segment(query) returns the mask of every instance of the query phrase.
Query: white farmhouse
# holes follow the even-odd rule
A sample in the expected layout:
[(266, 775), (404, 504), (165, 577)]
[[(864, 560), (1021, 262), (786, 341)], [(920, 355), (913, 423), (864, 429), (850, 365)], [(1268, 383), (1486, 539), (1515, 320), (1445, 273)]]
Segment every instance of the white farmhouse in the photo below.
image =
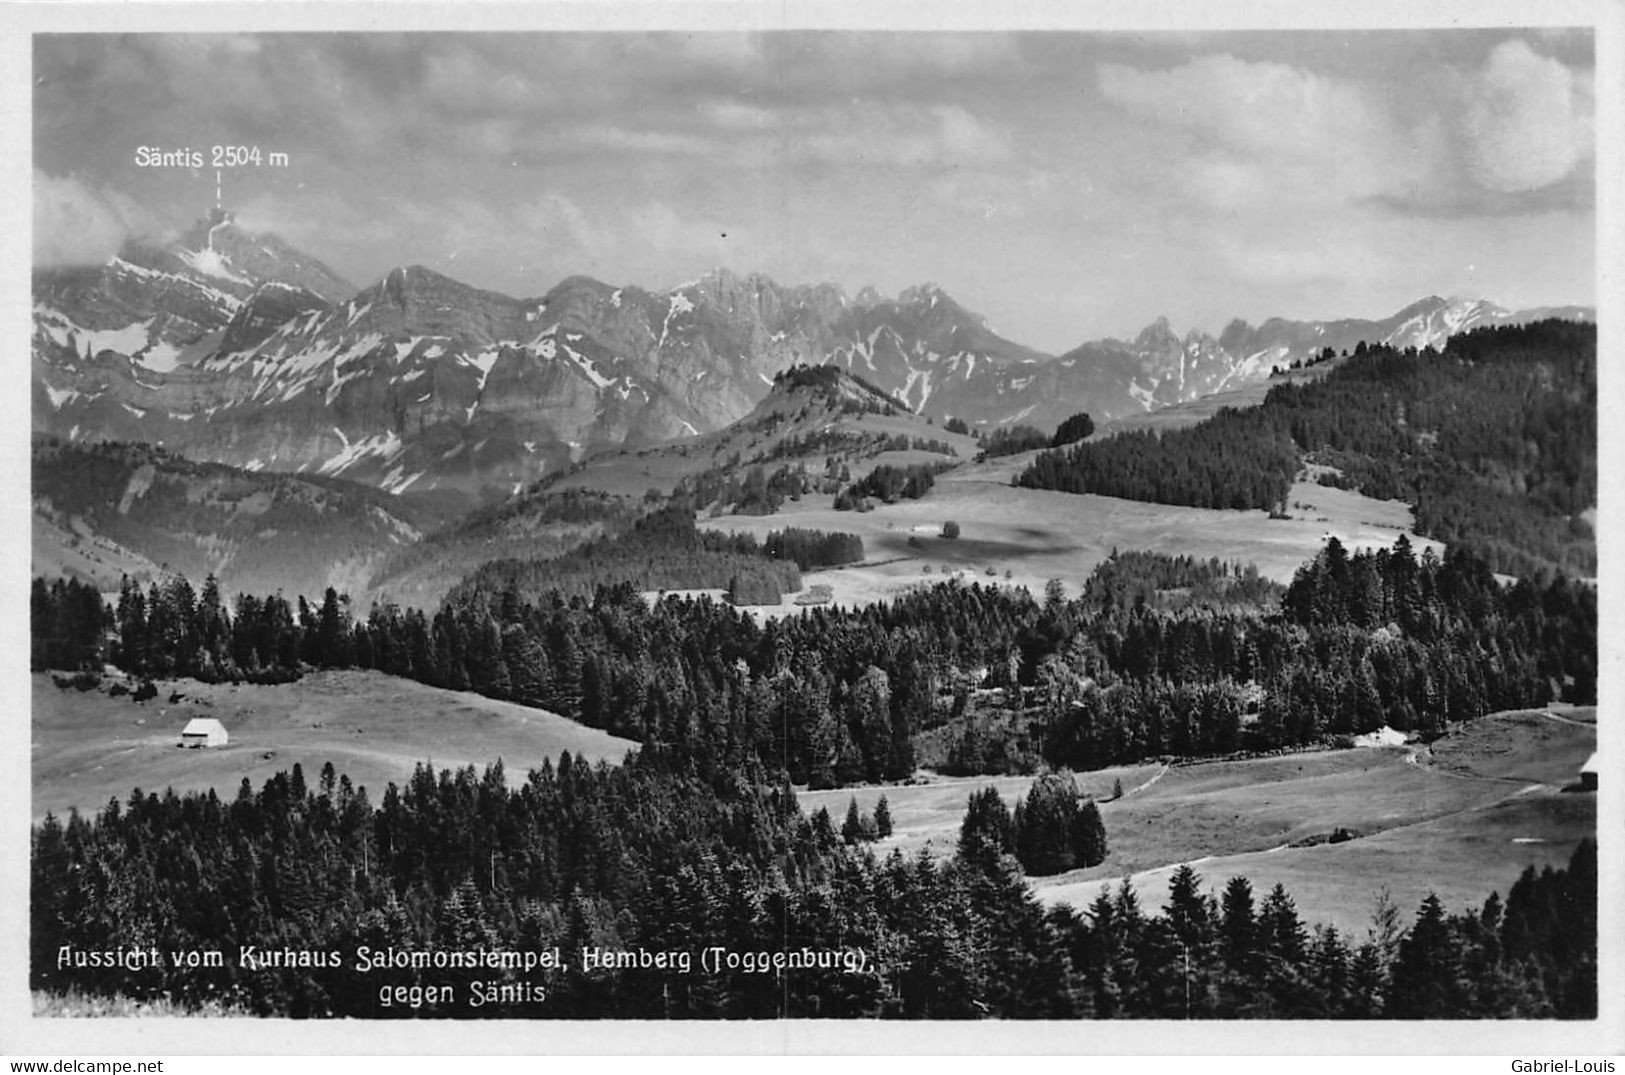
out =
[(212, 718), (192, 718), (182, 732), (180, 745), (195, 748), (207, 746), (211, 747), (224, 746), (228, 743), (228, 733), (219, 720)]

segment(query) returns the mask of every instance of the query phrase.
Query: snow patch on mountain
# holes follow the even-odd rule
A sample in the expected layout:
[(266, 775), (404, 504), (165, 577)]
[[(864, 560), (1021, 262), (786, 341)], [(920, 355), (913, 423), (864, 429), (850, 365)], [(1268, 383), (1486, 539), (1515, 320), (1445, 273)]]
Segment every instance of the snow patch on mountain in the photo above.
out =
[(688, 298), (679, 292), (673, 292), (669, 297), (669, 307), (664, 319), (657, 349), (663, 348), (669, 335), (673, 318), (680, 313), (692, 312), (695, 308)]
[(54, 409), (60, 410), (63, 405), (80, 397), (81, 393), (73, 389), (58, 390), (48, 383), (42, 380), (41, 383)]
[(1140, 405), (1146, 411), (1153, 409), (1154, 403), (1154, 388), (1147, 388), (1141, 385), (1137, 378), (1128, 386), (1128, 392)]
[(482, 391), (492, 368), (498, 359), (500, 352), (496, 350), (489, 350), (472, 357), (464, 356), (464, 361), (479, 370), (479, 377), (476, 391)]
[(375, 350), (383, 340), (382, 333), (373, 332), (367, 334), (354, 342), (334, 358), (334, 366), (339, 367), (365, 357)]
[(199, 251), (191, 251), (182, 249), (175, 251), (180, 259), (193, 269), (204, 274), (249, 287), (254, 286), (254, 281), (234, 271), (226, 257), (211, 246)]
[[(910, 369), (906, 377), (904, 386), (899, 394), (903, 402), (917, 412), (923, 409), (932, 392), (932, 371), (924, 370)], [(919, 400), (917, 404), (912, 402), (912, 397), (916, 383), (920, 385)]]
[(598, 371), (593, 361), (575, 350), (566, 343), (562, 345), (562, 349), (580, 371), (586, 377), (600, 390), (606, 388), (612, 383), (612, 379), (605, 376)]
[(117, 329), (92, 330), (80, 327), (65, 315), (53, 310), (49, 313), (59, 319), (56, 323), (47, 323), (40, 325), (58, 346), (68, 347), (80, 354), (88, 353), (92, 358), (105, 350), (129, 357), (149, 348), (153, 319), (134, 322)]
[(386, 491), (396, 495), (402, 494), (413, 484), (423, 477), (428, 472), (424, 470), (403, 478), (403, 468), (396, 467), (389, 470), (380, 482), (380, 486)]
[(365, 459), (374, 458), (388, 460), (401, 452), (405, 447), (399, 436), (393, 430), (382, 433), (369, 435), (352, 442), (343, 439), (342, 433), (340, 434), (343, 447), (339, 452), (325, 460), (316, 472), (324, 476), (336, 476)]
[(173, 371), (178, 364), (180, 350), (167, 342), (159, 341), (134, 358), (138, 363), (146, 368), (155, 372), (166, 373)]
[(335, 375), (325, 394), (325, 402), (328, 406), (332, 405), (347, 383), (366, 377), (371, 373), (370, 369), (366, 365), (340, 373), (338, 364), (334, 366)]

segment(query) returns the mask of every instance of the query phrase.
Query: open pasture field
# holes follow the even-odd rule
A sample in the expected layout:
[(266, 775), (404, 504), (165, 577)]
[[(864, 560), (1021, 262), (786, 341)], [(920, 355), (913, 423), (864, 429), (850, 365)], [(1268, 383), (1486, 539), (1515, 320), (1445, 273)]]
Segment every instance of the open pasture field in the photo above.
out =
[[(548, 487), (556, 492), (577, 487), (600, 490), (626, 497), (642, 497), (651, 487), (668, 494), (682, 479), (695, 477), (737, 456), (746, 464), (771, 472), (782, 466), (803, 463), (814, 476), (821, 472), (828, 452), (816, 451), (807, 455), (773, 458), (759, 463), (788, 436), (805, 436), (829, 427), (861, 436), (905, 436), (940, 442), (953, 449), (958, 460), (972, 459), (979, 447), (973, 437), (949, 432), (911, 414), (886, 415), (868, 413), (839, 416), (815, 423), (788, 421), (772, 433), (740, 425), (658, 447), (608, 449), (592, 455)], [(860, 478), (883, 462), (897, 467), (915, 463), (939, 463), (949, 460), (945, 455), (913, 449), (879, 454), (849, 463), (853, 479)]]
[[(140, 704), (99, 691), (58, 690), (45, 675), (32, 676), (32, 815), (64, 814), (71, 805), (93, 813), (114, 796), (123, 802), (137, 786), (145, 791), (214, 789), (222, 798), (233, 799), (244, 776), (257, 788), (265, 779), (298, 763), (312, 787), (326, 761), (377, 800), (388, 782), (405, 783), (417, 762), (432, 761), (436, 769), (487, 764), (501, 758), (512, 782), (562, 751), (618, 762), (634, 744), (548, 712), (363, 671), (317, 672), (295, 683), (267, 686), (206, 685), (193, 680), (160, 681), (158, 698)], [(219, 718), (231, 737), (226, 747), (191, 749), (177, 747), (181, 730), (192, 716)], [(175, 690), (187, 695), (178, 705), (166, 701)]]
[[(969, 796), (985, 787), (993, 786), (1012, 809), (1017, 798), (1024, 796), (1033, 779), (1029, 776), (987, 776), (979, 777), (936, 777), (924, 783), (884, 787), (864, 787), (798, 792), (797, 799), (803, 813), (810, 815), (822, 807), (827, 809), (838, 830), (851, 800), (855, 798), (862, 814), (871, 814), (880, 797), (885, 795), (893, 820), (894, 836), (875, 845), (878, 853), (886, 854), (896, 847), (908, 855), (928, 846), (937, 854), (953, 854)], [(1080, 791), (1103, 801), (1112, 794), (1114, 781), (1121, 779), (1125, 792), (1153, 779), (1164, 768), (1156, 764), (1107, 769), (1075, 774)]]
[[(789, 526), (855, 533), (864, 541), (866, 565), (808, 574), (806, 581), (830, 583), (841, 606), (883, 599), (912, 584), (940, 582), (944, 572), (964, 572), (962, 579), (1024, 586), (1039, 594), (1048, 578), (1060, 578), (1074, 596), (1093, 570), (1116, 549), (1150, 551), (1256, 564), (1261, 574), (1284, 583), (1334, 535), (1348, 548), (1390, 547), (1404, 531), (1418, 552), (1430, 547), (1442, 552), (1441, 544), (1412, 534), (1409, 506), (1305, 482), (1295, 484), (1289, 497), (1290, 519), (1272, 520), (1262, 511), (1213, 510), (1146, 503), (1109, 497), (1016, 488), (988, 473), (997, 460), (944, 473), (925, 498), (881, 506), (869, 512), (834, 511), (832, 497), (811, 494), (770, 516), (723, 516), (699, 521), (702, 527), (764, 536)], [(941, 524), (949, 519), (960, 524), (958, 540), (940, 538)]]
[[(1327, 922), (1363, 937), (1377, 889), (1385, 883), (1407, 920), (1431, 890), (1453, 911), (1481, 903), (1493, 891), (1505, 892), (1526, 866), (1563, 865), (1581, 838), (1597, 834), (1595, 795), (1573, 791), (1579, 768), (1596, 748), (1595, 728), (1580, 718), (1593, 711), (1554, 708), (1550, 717), (1541, 712), (1496, 714), (1459, 727), (1429, 748), (1381, 747), (1179, 767), (1140, 794), (1101, 807), (1112, 851), (1101, 866), (1034, 882), (1040, 899), (1086, 907), (1102, 889), (1130, 876), (1145, 905), (1161, 906), (1174, 868), (1189, 862), (1216, 895), (1231, 876), (1247, 876), (1259, 899), (1276, 883), (1284, 884), (1305, 920)], [(1338, 827), (1359, 835), (1345, 842), (1290, 846), (1329, 835)]]
[[(1285, 885), (1305, 922), (1330, 924), (1363, 939), (1378, 888), (1386, 883), (1407, 924), (1427, 892), (1436, 892), (1452, 912), (1479, 905), (1494, 891), (1504, 894), (1526, 866), (1564, 865), (1579, 840), (1597, 832), (1595, 795), (1567, 790), (1595, 745), (1595, 710), (1554, 707), (1550, 711), (1503, 713), (1455, 728), (1431, 747), (1362, 748), (1175, 766), (1144, 765), (1077, 774), (1080, 789), (1096, 797), (1107, 829), (1110, 855), (1100, 866), (1031, 882), (1040, 900), (1085, 909), (1100, 891), (1129, 877), (1147, 910), (1162, 907), (1174, 869), (1189, 862), (1216, 897), (1231, 876), (1248, 876), (1259, 902), (1276, 882)], [(852, 797), (866, 815), (884, 793), (894, 820), (894, 835), (874, 850), (952, 854), (969, 794), (991, 784), (1012, 808), (1031, 777), (941, 778), (918, 785), (805, 792), (798, 797), (806, 814), (825, 806), (838, 827)], [(1323, 842), (1339, 827), (1359, 835), (1338, 843)], [(1107, 802), (1115, 780), (1122, 780), (1124, 799)]]

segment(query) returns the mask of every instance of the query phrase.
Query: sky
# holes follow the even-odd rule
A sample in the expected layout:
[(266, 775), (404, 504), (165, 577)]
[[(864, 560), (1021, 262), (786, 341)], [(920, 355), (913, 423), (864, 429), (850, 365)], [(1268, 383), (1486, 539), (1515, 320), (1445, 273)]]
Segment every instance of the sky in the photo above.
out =
[(1595, 60), (1591, 30), (1533, 29), (1190, 32), (861, 32), (855, 31), (37, 35), (34, 44), (34, 258), (37, 266), (103, 261), (128, 237), (176, 234), (215, 204), (215, 169), (138, 167), (137, 152), (244, 145), (287, 154), (288, 166), (227, 170), (223, 198), (245, 228), (273, 231), (363, 287), (398, 265), (417, 264), (517, 297), (538, 296), (574, 273), (658, 291), (716, 268), (888, 293), (934, 281), (1006, 337), (1055, 354), (1100, 336), (1128, 337), (1160, 315), (1178, 330), (1220, 331), (1231, 319), (1382, 317), (1427, 294), (1491, 299), (1507, 307), (1596, 302)]

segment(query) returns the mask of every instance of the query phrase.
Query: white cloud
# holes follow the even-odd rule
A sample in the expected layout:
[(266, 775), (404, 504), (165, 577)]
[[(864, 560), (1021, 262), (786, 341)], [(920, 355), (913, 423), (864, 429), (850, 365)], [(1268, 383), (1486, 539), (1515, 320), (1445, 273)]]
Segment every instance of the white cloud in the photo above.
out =
[(1393, 239), (1380, 218), (1363, 215), (1349, 221), (1328, 222), (1319, 228), (1299, 229), (1289, 224), (1262, 233), (1252, 228), (1216, 232), (1209, 237), (1210, 260), (1221, 276), (1269, 292), (1290, 291), (1295, 288), (1345, 288), (1381, 280), (1392, 272), (1391, 250), (1379, 250), (1374, 242)]
[(698, 108), (699, 115), (713, 127), (727, 131), (756, 131), (775, 126), (778, 118), (776, 112), (755, 105), (728, 99), (717, 99), (700, 103)]
[(698, 157), (719, 151), (717, 145), (702, 137), (673, 131), (642, 129), (610, 124), (573, 125), (550, 133), (550, 139), (557, 144), (635, 154), (654, 154)]
[(1117, 64), (1102, 64), (1099, 69), (1100, 87), (1106, 96), (1138, 114), (1170, 126), (1183, 127), (1212, 142), (1233, 148), (1271, 155), (1322, 142), (1330, 133), (1369, 124), (1367, 105), (1355, 88), (1276, 62), (1246, 62), (1227, 55), (1209, 55), (1164, 71), (1145, 71)]
[(1100, 64), (1097, 81), (1104, 96), (1173, 139), (1164, 162), (1185, 193), (1209, 208), (1275, 214), (1290, 206), (1325, 207), (1382, 195), (1403, 196), (1412, 192), (1436, 167), (1427, 118), (1407, 124), (1385, 107), (1366, 86), (1317, 74), (1278, 62), (1248, 62), (1229, 55), (1208, 55), (1166, 70), (1150, 71), (1117, 64)]
[(526, 75), (512, 67), (502, 68), (470, 48), (427, 51), (421, 91), (428, 100), (448, 110), (478, 114), (503, 113), (536, 106), (542, 99), (542, 94)]
[(530, 235), (549, 246), (592, 256), (600, 250), (600, 235), (583, 209), (575, 202), (562, 194), (552, 193), (520, 207), (516, 215), (517, 220)]
[(861, 105), (852, 107), (805, 110), (788, 114), (782, 130), (785, 140), (782, 150), (786, 155), (837, 165), (866, 163), (907, 167), (982, 167), (1003, 162), (1012, 155), (1007, 135), (960, 106)]
[(1560, 62), (1537, 54), (1526, 42), (1514, 40), (1498, 46), (1469, 85), (1462, 120), (1469, 173), (1475, 182), (1491, 191), (1514, 192), (1535, 190), (1563, 179), (1592, 151), (1593, 91), (1589, 75), (1577, 74)]
[(799, 161), (841, 166), (864, 164), (900, 167), (984, 167), (1005, 162), (1013, 155), (1007, 134), (958, 105), (852, 103), (836, 106), (768, 108), (726, 100), (709, 100), (692, 114), (698, 125), (678, 130), (606, 123), (572, 124), (549, 130), (550, 145), (720, 162), (736, 167), (757, 167), (767, 153), (776, 161)]
[(110, 189), (89, 185), (74, 177), (56, 177), (37, 170), (33, 174), (33, 258), (36, 266), (99, 264), (114, 254), (125, 240), (158, 230), (154, 217), (128, 197)]
[(955, 214), (954, 219), (964, 219), (965, 213), (984, 220), (1013, 220), (1027, 218), (1036, 212), (1042, 214), (1047, 200), (1064, 189), (1073, 192), (1090, 190), (1091, 181), (1088, 175), (1071, 175), (1065, 181), (1056, 173), (1040, 169), (1026, 170), (1019, 174), (1010, 174), (1009, 170), (977, 169), (944, 171), (927, 181), (924, 188), (930, 197), (934, 211), (944, 211)]
[(664, 201), (649, 201), (629, 213), (630, 233), (633, 240), (658, 253), (676, 255), (701, 263), (720, 264), (722, 259), (732, 256), (745, 241), (737, 226), (732, 230), (715, 222), (683, 215)]

